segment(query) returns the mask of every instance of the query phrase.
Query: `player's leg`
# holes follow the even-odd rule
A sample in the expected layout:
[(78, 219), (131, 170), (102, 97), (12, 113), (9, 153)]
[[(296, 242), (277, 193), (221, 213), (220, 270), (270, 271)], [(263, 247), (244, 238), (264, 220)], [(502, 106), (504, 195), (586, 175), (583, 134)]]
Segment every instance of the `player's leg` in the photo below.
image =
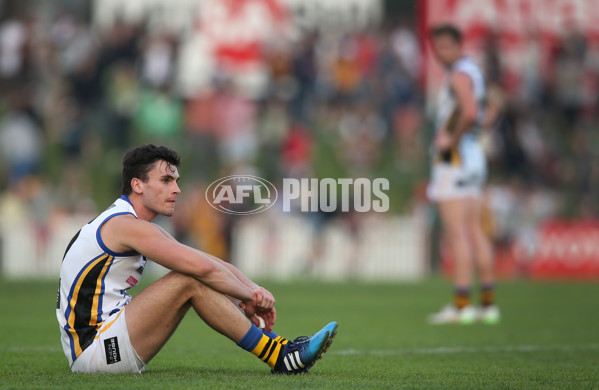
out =
[(467, 210), (467, 225), (472, 242), (475, 262), (477, 267), (481, 284), (490, 284), (494, 283), (493, 264), (493, 251), (490, 239), (484, 230), (482, 225), (483, 199), (472, 198), (470, 204)]
[(472, 247), (466, 218), (469, 202), (469, 198), (458, 198), (439, 202), (438, 206), (446, 237), (451, 247), (455, 261), (455, 271), (454, 280), (456, 287), (463, 288), (469, 288), (472, 276)]
[(449, 200), (445, 200), (438, 202), (438, 207), (444, 229), (445, 235), (452, 251), (455, 263), (454, 286), (454, 303), (445, 307), (439, 312), (432, 315), (428, 320), (434, 324), (438, 324), (458, 322), (463, 323), (470, 323), (475, 320), (476, 314), (474, 308), (470, 306), (470, 288), (472, 275), (473, 257), (471, 239), (466, 224), (466, 215), (469, 199), (462, 197)]
[(250, 322), (232, 302), (224, 295), (210, 288), (193, 278), (176, 272), (171, 272), (149, 286), (136, 296), (126, 307), (127, 326), (131, 342), (138, 355), (147, 363), (153, 358), (167, 341), (177, 327), (189, 308), (193, 307), (199, 316), (212, 328), (236, 342), (240, 341), (251, 326)]
[(305, 372), (328, 349), (336, 332), (337, 324), (331, 323), (310, 338), (303, 339), (300, 343), (290, 343), (274, 333), (264, 333), (253, 324), (229, 297), (212, 289), (194, 278), (175, 272), (171, 272), (148, 287), (133, 299), (125, 308), (129, 337), (133, 347), (137, 353), (146, 363), (156, 355), (175, 330), (187, 311), (191, 308), (212, 328), (234, 341), (242, 348), (254, 354), (277, 372), (292, 373)]
[(484, 200), (473, 198), (471, 205), (468, 209), (467, 219), (473, 246), (474, 258), (478, 271), (481, 293), (479, 318), (484, 322), (493, 324), (499, 322), (500, 318), (499, 310), (495, 304), (494, 264), (493, 251), (491, 240), (485, 232), (482, 225), (482, 216), (484, 204)]

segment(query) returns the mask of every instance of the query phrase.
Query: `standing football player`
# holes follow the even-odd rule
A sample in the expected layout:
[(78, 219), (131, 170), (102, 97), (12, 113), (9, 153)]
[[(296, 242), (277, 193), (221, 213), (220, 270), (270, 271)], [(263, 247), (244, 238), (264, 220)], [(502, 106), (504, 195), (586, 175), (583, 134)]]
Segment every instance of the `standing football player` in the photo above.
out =
[[(164, 146), (144, 145), (128, 152), (123, 159), (122, 196), (75, 235), (67, 247), (61, 269), (56, 313), (60, 327), (63, 349), (73, 372), (100, 373), (141, 372), (167, 341), (191, 307), (207, 324), (268, 364), (273, 373), (295, 374), (306, 372), (329, 347), (336, 333), (337, 323), (332, 322), (310, 337), (301, 337), (291, 342), (271, 331), (276, 320), (275, 299), (269, 291), (253, 282), (231, 264), (182, 244), (152, 222), (158, 215), (173, 216), (178, 189), (180, 156)], [(171, 270), (168, 274), (150, 285), (133, 298), (126, 291), (140, 281), (147, 258)]]
[[(444, 24), (433, 28), (430, 32), (433, 50), (439, 62), (446, 70), (445, 83), (440, 92), (437, 107), (437, 130), (434, 140), (435, 159), (428, 191), (429, 198), (436, 202), (448, 242), (455, 258), (454, 301), (429, 317), (432, 324), (457, 323), (472, 323), (478, 320), (487, 323), (497, 323), (500, 319), (500, 312), (495, 304), (494, 291), (493, 256), (492, 245), (482, 226), (482, 191), (486, 176), (486, 160), (478, 139), (482, 123), (489, 120), (485, 118), (486, 90), (484, 77), (480, 69), (471, 58), (464, 56), (462, 48), (462, 34), (455, 26)], [(473, 275), (477, 269), (481, 292), (480, 307), (476, 308), (471, 301), (471, 288)]]

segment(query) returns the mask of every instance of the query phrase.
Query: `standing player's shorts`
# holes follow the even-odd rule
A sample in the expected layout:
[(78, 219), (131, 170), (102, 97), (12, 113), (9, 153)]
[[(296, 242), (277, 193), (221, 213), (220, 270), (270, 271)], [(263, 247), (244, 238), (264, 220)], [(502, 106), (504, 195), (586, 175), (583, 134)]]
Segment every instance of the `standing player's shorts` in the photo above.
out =
[(449, 162), (442, 162), (438, 161), (433, 164), (431, 180), (427, 189), (427, 195), (430, 200), (435, 202), (466, 198), (480, 198), (487, 174), (485, 156), (475, 136), (471, 134), (462, 136), (457, 151), (454, 151), (455, 156)]
[(92, 344), (87, 347), (72, 364), (71, 369), (74, 372), (97, 373), (140, 373), (145, 370), (146, 365), (136, 352), (131, 344), (126, 323), (125, 307), (118, 312), (112, 315), (105, 321), (98, 331)]

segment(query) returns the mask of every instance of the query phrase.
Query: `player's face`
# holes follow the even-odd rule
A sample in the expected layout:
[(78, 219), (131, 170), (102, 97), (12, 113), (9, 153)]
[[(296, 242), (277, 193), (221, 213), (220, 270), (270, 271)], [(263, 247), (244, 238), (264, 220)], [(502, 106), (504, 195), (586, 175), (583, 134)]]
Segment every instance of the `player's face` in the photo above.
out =
[(443, 66), (447, 67), (457, 60), (461, 55), (461, 45), (457, 42), (449, 35), (442, 35), (433, 39), (433, 49), (435, 54), (437, 58)]
[(176, 197), (181, 192), (177, 183), (179, 176), (177, 167), (162, 160), (156, 162), (148, 174), (148, 178), (147, 182), (143, 184), (144, 189), (143, 196), (145, 207), (154, 213), (167, 216), (171, 216), (174, 214)]

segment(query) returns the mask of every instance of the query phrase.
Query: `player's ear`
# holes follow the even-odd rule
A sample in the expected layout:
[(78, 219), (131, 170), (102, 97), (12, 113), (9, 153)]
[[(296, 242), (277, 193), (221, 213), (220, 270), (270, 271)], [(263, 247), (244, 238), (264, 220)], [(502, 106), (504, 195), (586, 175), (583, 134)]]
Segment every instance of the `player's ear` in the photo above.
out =
[(141, 194), (143, 191), (142, 184), (144, 183), (138, 178), (133, 178), (131, 181), (131, 185), (132, 191), (136, 193), (137, 194)]

